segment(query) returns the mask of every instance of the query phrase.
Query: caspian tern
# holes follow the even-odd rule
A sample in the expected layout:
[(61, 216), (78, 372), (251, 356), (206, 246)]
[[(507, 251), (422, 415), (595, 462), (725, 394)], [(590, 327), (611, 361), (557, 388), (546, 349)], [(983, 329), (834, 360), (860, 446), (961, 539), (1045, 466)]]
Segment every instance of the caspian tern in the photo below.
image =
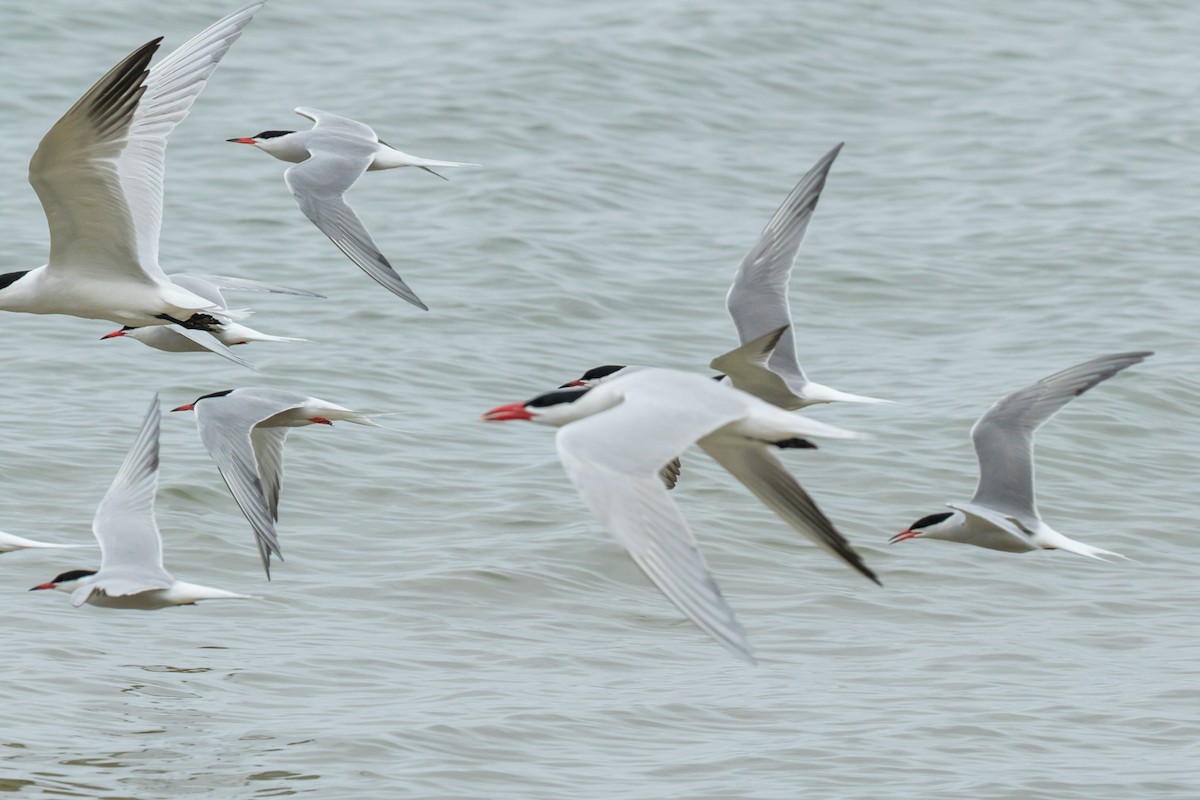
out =
[(484, 421), (525, 420), (558, 427), (556, 446), (567, 475), (594, 516), (608, 529), (644, 572), (685, 615), (740, 658), (754, 662), (747, 636), (713, 579), (691, 533), (658, 475), (664, 464), (695, 442), (786, 522), (878, 584), (877, 578), (794, 478), (770, 452), (770, 444), (806, 442), (808, 436), (853, 437), (851, 432), (783, 411), (744, 392), (697, 375), (649, 367), (591, 387), (561, 388), (526, 401), (497, 407), (483, 414)]
[[(173, 325), (138, 327), (126, 326), (101, 337), (102, 340), (123, 337), (135, 339), (151, 347), (168, 352), (215, 352), (229, 358), (228, 351), (215, 350), (211, 345), (213, 337), (226, 348), (255, 341), (284, 342), (307, 342), (307, 339), (275, 336), (260, 332), (231, 320), (215, 324), (208, 332), (212, 335), (199, 340), (188, 331)], [(217, 276), (186, 274), (175, 274), (167, 277), (174, 283), (207, 299), (228, 314), (228, 304), (221, 290), (243, 290), (317, 297), (323, 297), (310, 291), (277, 286), (246, 279)], [(237, 316), (244, 312), (232, 312)]]
[(85, 603), (103, 607), (150, 610), (217, 599), (256, 599), (249, 596), (175, 580), (163, 567), (161, 538), (155, 519), (154, 507), (158, 476), (160, 411), (155, 394), (138, 436), (98, 508), (93, 523), (93, 531), (101, 549), (100, 570), (74, 570), (63, 573), (31, 590), (57, 589), (71, 594), (73, 605), (77, 607)]
[[(798, 361), (793, 333), (788, 330), (771, 353), (767, 369), (759, 369), (745, 360), (759, 350), (759, 342), (777, 331), (793, 325), (788, 296), (788, 284), (795, 259), (833, 162), (842, 148), (840, 143), (817, 162), (795, 187), (764, 229), (758, 241), (741, 262), (727, 295), (726, 305), (738, 331), (741, 346), (713, 360), (709, 366), (725, 374), (717, 378), (784, 409), (793, 410), (820, 403), (839, 402), (887, 403), (891, 401), (846, 393), (808, 380)], [(591, 369), (567, 385), (590, 386), (648, 367), (638, 365), (605, 365)]]
[(283, 445), (290, 428), (316, 424), (330, 425), (339, 420), (381, 428), (366, 415), (323, 400), (293, 392), (268, 388), (245, 387), (206, 394), (191, 403), (176, 407), (171, 411), (195, 411), (199, 435), (235, 500), (252, 526), (264, 568), (269, 580), (271, 553), (282, 557), (275, 530), (283, 468)]
[(0, 554), (22, 549), (53, 549), (87, 547), (92, 545), (45, 543), (6, 533), (0, 531)]
[(285, 171), (284, 179), (303, 213), (352, 261), (371, 277), (390, 291), (423, 310), (429, 309), (399, 276), (374, 242), (365, 226), (343, 196), (366, 171), (414, 166), (437, 175), (431, 167), (479, 166), (474, 164), (426, 159), (409, 155), (382, 142), (372, 128), (360, 122), (312, 108), (298, 107), (294, 112), (316, 123), (309, 131), (268, 130), (251, 137), (230, 138), (229, 142), (252, 145), (280, 160), (296, 164)]
[(42, 314), (63, 314), (107, 320), (130, 326), (176, 324), (203, 331), (219, 321), (219, 310), (208, 300), (168, 280), (158, 262), (167, 136), (186, 115), (220, 61), (266, 0), (258, 0), (213, 24), (149, 70), (148, 64), (161, 43), (161, 36), (138, 48), (100, 79), (44, 136), (31, 161), (29, 177), (46, 214), (51, 240), (49, 263), (39, 268), (0, 275), (0, 310)]
[(1054, 530), (1042, 520), (1036, 507), (1034, 487), (1033, 446), (1035, 431), (1068, 402), (1104, 380), (1154, 354), (1146, 351), (1102, 356), (1061, 371), (999, 399), (975, 424), (970, 432), (981, 468), (976, 493), (969, 503), (947, 503), (951, 511), (927, 515), (891, 538), (891, 543), (920, 538), (949, 540), (1007, 552), (1061, 549), (1079, 555), (1106, 560), (1103, 556), (1125, 557), (1114, 552), (1078, 542)]

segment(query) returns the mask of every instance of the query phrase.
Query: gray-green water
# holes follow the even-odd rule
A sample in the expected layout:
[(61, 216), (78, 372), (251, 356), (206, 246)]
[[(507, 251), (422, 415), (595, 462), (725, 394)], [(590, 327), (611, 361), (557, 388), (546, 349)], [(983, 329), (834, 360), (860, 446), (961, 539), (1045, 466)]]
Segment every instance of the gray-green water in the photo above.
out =
[[(212, 272), (296, 284), (329, 299), (241, 296), (261, 330), (314, 342), (238, 348), (264, 369), (257, 375), (207, 355), (158, 353), (131, 341), (98, 341), (108, 323), (10, 314), (0, 318), (1, 530), (87, 542), (91, 518), (155, 389), (171, 407), (210, 390), (257, 384), (292, 388), (357, 408), (394, 409), (410, 435), (345, 426), (303, 429), (291, 436), (279, 531), (287, 559), (265, 583), (248, 530), (184, 414), (166, 416), (159, 511), (168, 567), (185, 579), (267, 596), (268, 601), (140, 613), (71, 608), (65, 596), (24, 590), (95, 555), (20, 552), (0, 557), (0, 599), (6, 620), (0, 688), (0, 792), (20, 797), (187, 798), (791, 798), (1191, 799), (1200, 794), (1196, 496), (1200, 351), (1197, 123), (1200, 9), (1190, 3), (1038, 2), (986, 7), (947, 2), (419, 2), (272, 0), (236, 46), (170, 144), (162, 258), (166, 270)], [(845, 140), (791, 284), (799, 348), (814, 378), (846, 390), (899, 400), (893, 408), (818, 408), (807, 413), (875, 437), (786, 454), (787, 462), (884, 580), (882, 590), (815, 550), (697, 451), (675, 495), (763, 660), (757, 669), (739, 664), (677, 614), (587, 514), (558, 466), (550, 431), (530, 425), (482, 425), (477, 415), (613, 360), (697, 369), (735, 342), (722, 300), (734, 267), (782, 198), (817, 156)], [(42, 214), (24, 173), (39, 137), (95, 79), (136, 45), (163, 33), (171, 50), (234, 4), (49, 0), (0, 6), (1, 272), (44, 264), (48, 244)], [(1062, 532), (1137, 559), (1108, 565), (1055, 552), (1015, 556), (930, 541), (887, 547), (888, 535), (974, 489), (970, 423), (1001, 394), (1094, 354), (1144, 348), (1159, 354), (1067, 407), (1039, 436), (1039, 501), (1045, 517)], [(281, 180), (283, 164), (222, 139), (308, 124), (290, 112), (303, 104), (368, 121), (385, 140), (418, 155), (484, 163), (444, 181), (413, 171), (369, 174), (350, 196), (382, 247), (432, 311), (423, 315), (372, 283), (301, 217)]]

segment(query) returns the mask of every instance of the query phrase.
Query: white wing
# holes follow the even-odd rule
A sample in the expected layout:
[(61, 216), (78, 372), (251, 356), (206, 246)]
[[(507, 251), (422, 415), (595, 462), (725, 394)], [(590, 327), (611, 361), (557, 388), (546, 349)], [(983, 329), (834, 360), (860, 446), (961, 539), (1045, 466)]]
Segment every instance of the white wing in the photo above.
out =
[(738, 657), (753, 663), (753, 654), (747, 635), (719, 590), (693, 537), (658, 474), (664, 464), (702, 436), (742, 416), (740, 403), (714, 403), (709, 409), (683, 408), (662, 401), (649, 391), (627, 399), (614, 408), (570, 424), (559, 431), (556, 438), (558, 452), (567, 474), (584, 502), (659, 589), (689, 618)]
[(1034, 488), (1033, 445), (1035, 431), (1068, 402), (1104, 380), (1150, 356), (1152, 352), (1130, 352), (1099, 357), (1056, 373), (1000, 399), (973, 426), (971, 433), (980, 466), (980, 478), (972, 503), (998, 510), (1007, 514), (1037, 518)]
[(157, 588), (169, 588), (175, 581), (163, 567), (162, 544), (154, 513), (159, 457), (159, 427), (161, 412), (155, 395), (137, 437), (108, 491), (99, 504), (93, 523), (93, 532), (101, 548), (101, 566), (93, 586), (111, 596), (122, 596)]
[[(765, 227), (758, 241), (741, 262), (727, 296), (727, 309), (736, 325), (741, 343), (746, 344), (793, 322), (788, 297), (788, 283), (796, 256), (826, 181), (827, 175), (843, 144), (839, 144), (816, 163), (795, 187)], [(784, 377), (798, 393), (807, 380), (797, 358), (793, 333), (788, 333), (780, 341), (769, 361), (770, 369)]]
[(345, 201), (343, 195), (365, 172), (374, 159), (379, 141), (370, 127), (349, 119), (307, 108), (297, 108), (296, 112), (317, 122), (307, 143), (312, 157), (285, 170), (285, 181), (303, 213), (352, 261), (385, 288), (423, 310), (428, 308), (403, 281), (376, 245), (361, 220)]
[(97, 82), (44, 136), (30, 163), (29, 179), (42, 204), (50, 231), (50, 269), (90, 270), (102, 274), (119, 273), (132, 280), (152, 282), (151, 275), (139, 266), (136, 229), (119, 175), (118, 160), (128, 141), (128, 131), (143, 92), (148, 63), (161, 42), (161, 37), (140, 47)]
[(118, 273), (135, 280), (166, 279), (157, 263), (167, 135), (184, 119), (218, 63), (266, 0), (259, 0), (218, 21), (172, 53), (147, 73), (146, 67), (162, 38), (141, 47), (94, 85), (47, 133), (30, 163), (30, 180), (43, 204), (51, 232), (50, 269), (88, 270), (107, 275)]
[[(253, 528), (261, 558), (268, 577), (270, 573), (270, 554), (282, 557), (275, 530), (276, 511), (281, 480), (283, 434), (273, 442), (270, 436), (260, 435), (256, 446), (254, 426), (278, 413), (303, 406), (308, 397), (284, 392), (274, 392), (265, 397), (238, 390), (229, 395), (201, 400), (194, 406), (199, 435), (235, 500)], [(260, 463), (256, 455), (261, 451), (270, 457), (267, 463)], [(274, 431), (287, 429), (270, 428), (265, 430)]]

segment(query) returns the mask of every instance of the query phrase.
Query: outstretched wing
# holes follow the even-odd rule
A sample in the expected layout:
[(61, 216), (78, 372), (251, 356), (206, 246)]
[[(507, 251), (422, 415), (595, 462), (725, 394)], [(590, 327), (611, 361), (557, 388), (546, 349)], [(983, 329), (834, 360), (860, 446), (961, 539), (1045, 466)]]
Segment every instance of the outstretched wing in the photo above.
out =
[(1033, 480), (1033, 444), (1035, 431), (1068, 402), (1104, 380), (1152, 355), (1149, 351), (1124, 353), (1102, 356), (1058, 372), (1000, 399), (973, 426), (971, 433), (980, 466), (980, 478), (972, 503), (999, 510), (1007, 514), (1037, 517)]
[(112, 596), (128, 595), (152, 589), (171, 587), (173, 579), (163, 566), (161, 540), (154, 513), (159, 457), (159, 431), (161, 414), (155, 394), (138, 434), (113, 482), (97, 508), (93, 523), (93, 532), (101, 548), (101, 566), (93, 586)]
[[(738, 418), (739, 405), (718, 403), (704, 409), (672, 407), (650, 391), (627, 397), (619, 406), (561, 428), (556, 438), (559, 455), (567, 474), (591, 512), (619, 542), (648, 577), (686, 616), (737, 656), (752, 663), (754, 658), (747, 635), (722, 595), (692, 535), (658, 474), (663, 465), (700, 437)], [(622, 380), (651, 375), (648, 370)]]
[[(740, 263), (727, 296), (727, 309), (733, 319), (742, 344), (746, 344), (772, 331), (793, 324), (788, 297), (788, 283), (797, 253), (826, 181), (828, 173), (842, 146), (838, 144), (817, 162), (795, 187), (765, 227), (758, 241)], [(798, 393), (807, 380), (797, 358), (793, 334), (789, 332), (780, 341), (769, 361), (771, 370), (782, 376)]]

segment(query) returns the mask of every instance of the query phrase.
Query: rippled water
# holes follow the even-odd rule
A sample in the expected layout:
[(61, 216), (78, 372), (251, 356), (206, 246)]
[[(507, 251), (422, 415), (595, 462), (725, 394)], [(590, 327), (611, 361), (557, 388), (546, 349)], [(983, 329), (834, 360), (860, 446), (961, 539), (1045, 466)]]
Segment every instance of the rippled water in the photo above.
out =
[[(528, 3), (271, 1), (235, 48), (171, 143), (162, 256), (167, 269), (250, 276), (320, 291), (328, 300), (242, 295), (263, 331), (314, 339), (311, 344), (242, 347), (261, 375), (201, 354), (166, 354), (123, 340), (99, 342), (107, 322), (3, 315), (1, 529), (61, 541), (87, 541), (91, 516), (131, 440), (150, 391), (172, 406), (217, 389), (256, 384), (297, 389), (356, 408), (399, 410), (402, 433), (343, 426), (292, 435), (279, 531), (287, 560), (264, 582), (248, 530), (184, 415), (167, 415), (159, 509), (168, 567), (185, 579), (266, 596), (266, 601), (140, 613), (71, 608), (65, 597), (24, 590), (95, 555), (19, 552), (0, 558), (7, 633), (0, 696), (0, 793), (24, 797), (617, 798), (1194, 798), (1200, 794), (1196, 508), (1198, 357), (1196, 39), (1200, 13), (1192, 3), (1031, 2), (986, 10), (955, 3), (795, 2)], [(813, 377), (848, 391), (897, 399), (896, 407), (812, 409), (811, 415), (874, 435), (784, 457), (884, 581), (881, 590), (807, 544), (697, 451), (676, 496), (763, 661), (749, 669), (684, 622), (588, 515), (559, 468), (548, 429), (477, 423), (479, 413), (613, 360), (697, 369), (735, 342), (722, 298), (736, 264), (795, 180), (834, 143), (845, 140), (791, 284), (800, 352)], [(233, 7), (225, 3), (53, 0), (0, 6), (3, 272), (42, 264), (48, 247), (42, 214), (24, 173), (38, 138), (99, 75), (135, 46), (162, 33), (171, 49)], [(1137, 560), (1109, 565), (1054, 552), (1015, 556), (931, 541), (888, 548), (888, 535), (974, 489), (970, 423), (1001, 394), (1096, 354), (1144, 347), (1159, 354), (1070, 405), (1039, 435), (1039, 506), (1058, 530)], [(369, 174), (350, 198), (398, 269), (433, 310), (423, 315), (369, 281), (301, 217), (281, 181), (282, 164), (222, 139), (307, 124), (290, 110), (305, 104), (361, 119), (409, 153), (486, 164), (439, 179), (411, 171)]]

